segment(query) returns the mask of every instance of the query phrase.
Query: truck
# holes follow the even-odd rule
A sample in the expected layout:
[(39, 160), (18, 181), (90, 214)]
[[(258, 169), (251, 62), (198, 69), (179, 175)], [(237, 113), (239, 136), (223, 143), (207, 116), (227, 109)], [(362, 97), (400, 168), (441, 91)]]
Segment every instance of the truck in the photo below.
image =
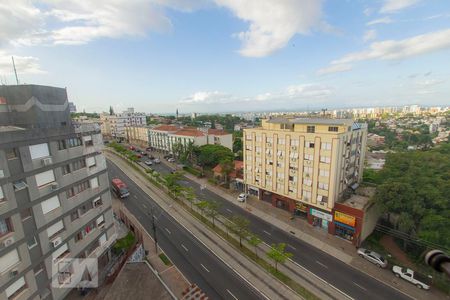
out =
[(112, 178), (112, 187), (117, 196), (121, 198), (125, 198), (129, 196), (130, 194), (128, 188), (124, 182), (118, 178), (114, 178), (113, 180)]
[(430, 278), (426, 276), (416, 272), (408, 268), (397, 266), (393, 266), (392, 270), (396, 277), (401, 278), (415, 285), (420, 289), (429, 290), (430, 288)]

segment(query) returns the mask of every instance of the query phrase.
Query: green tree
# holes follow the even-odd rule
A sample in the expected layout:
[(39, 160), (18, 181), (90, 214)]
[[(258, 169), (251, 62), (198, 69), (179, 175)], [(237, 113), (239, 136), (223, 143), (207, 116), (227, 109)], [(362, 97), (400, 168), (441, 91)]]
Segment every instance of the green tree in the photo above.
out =
[(214, 168), (220, 161), (227, 160), (233, 160), (234, 156), (233, 152), (229, 149), (225, 147), (220, 145), (209, 144), (207, 145), (203, 145), (195, 149), (195, 153), (197, 160), (198, 164), (203, 167)]
[(285, 243), (280, 243), (276, 244), (272, 244), (272, 248), (267, 253), (267, 257), (273, 260), (275, 265), (275, 269), (277, 270), (277, 267), (278, 263), (284, 263), (285, 261), (293, 256), (293, 254), (285, 251), (286, 245)]
[(191, 211), (196, 200), (196, 195), (193, 189), (194, 188), (188, 187), (184, 189), (184, 195), (187, 201), (190, 203), (191, 209)]
[(251, 234), (251, 236), (249, 240), (249, 242), (253, 247), (254, 245), (255, 255), (258, 256), (257, 251), (257, 249), (258, 245), (262, 243), (262, 240), (255, 234)]
[(248, 228), (249, 228), (250, 221), (247, 219), (243, 217), (239, 216), (233, 216), (228, 224), (228, 226), (231, 232), (235, 234), (239, 237), (239, 243), (241, 248), (242, 246), (242, 238), (244, 238), (248, 236), (249, 232)]
[(216, 217), (219, 215), (219, 210), (221, 206), (221, 204), (214, 200), (211, 200), (206, 207), (205, 214), (212, 219), (213, 227), (215, 227), (215, 221)]
[(203, 200), (204, 201), (197, 202), (195, 205), (199, 208), (201, 212), (201, 216), (203, 217), (203, 215), (208, 206), (208, 202)]
[(109, 114), (112, 115), (114, 115), (114, 111), (112, 106), (110, 106), (109, 110)]
[(236, 153), (240, 151), (243, 151), (243, 143), (241, 138), (235, 138), (234, 142), (233, 143), (233, 152)]
[(234, 161), (226, 159), (220, 162), (221, 170), (221, 174), (223, 177), (225, 181), (225, 183), (228, 183), (229, 181), (229, 175), (234, 169)]

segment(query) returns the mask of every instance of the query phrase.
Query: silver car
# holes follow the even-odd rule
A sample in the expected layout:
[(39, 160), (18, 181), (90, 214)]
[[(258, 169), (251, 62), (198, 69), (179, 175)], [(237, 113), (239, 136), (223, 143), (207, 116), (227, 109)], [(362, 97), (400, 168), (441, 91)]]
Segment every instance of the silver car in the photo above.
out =
[(377, 265), (378, 267), (382, 268), (386, 268), (388, 264), (386, 259), (385, 259), (380, 255), (377, 253), (373, 251), (368, 250), (364, 248), (359, 248), (357, 251), (358, 255), (363, 258)]

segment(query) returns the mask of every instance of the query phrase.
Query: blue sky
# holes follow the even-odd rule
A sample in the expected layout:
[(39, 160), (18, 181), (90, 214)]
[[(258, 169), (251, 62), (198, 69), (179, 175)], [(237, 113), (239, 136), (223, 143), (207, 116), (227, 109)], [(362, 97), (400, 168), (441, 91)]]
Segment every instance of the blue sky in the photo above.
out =
[(143, 112), (174, 112), (177, 107), (183, 113), (194, 112), (218, 112), (307, 109), (415, 104), (430, 105), (450, 105), (450, 2), (446, 0), (375, 0), (371, 1), (267, 0), (95, 0), (41, 1), (7, 0), (0, 3), (0, 79), (2, 83), (15, 84), (10, 57), (15, 56), (20, 82), (67, 87), (70, 100), (81, 110), (101, 112), (113, 106), (118, 112), (132, 106)]

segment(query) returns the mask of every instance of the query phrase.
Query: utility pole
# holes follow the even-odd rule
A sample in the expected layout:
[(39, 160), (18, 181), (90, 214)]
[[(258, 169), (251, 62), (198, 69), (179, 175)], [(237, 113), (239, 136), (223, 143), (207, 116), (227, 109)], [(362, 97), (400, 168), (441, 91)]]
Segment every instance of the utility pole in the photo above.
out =
[(19, 85), (19, 82), (17, 73), (14, 60), (13, 55), (12, 57), (12, 61), (15, 74), (16, 80), (17, 85)]

